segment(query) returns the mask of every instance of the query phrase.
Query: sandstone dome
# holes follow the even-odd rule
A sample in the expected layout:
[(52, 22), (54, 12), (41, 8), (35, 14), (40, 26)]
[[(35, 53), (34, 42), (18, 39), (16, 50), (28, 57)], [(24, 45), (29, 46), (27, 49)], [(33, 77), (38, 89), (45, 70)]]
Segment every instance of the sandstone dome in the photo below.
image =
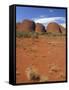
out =
[(25, 19), (22, 23), (18, 25), (17, 23), (17, 30), (27, 32), (31, 31), (35, 31), (35, 25), (34, 21)]
[(62, 31), (59, 24), (55, 23), (56, 22), (52, 22), (48, 24), (47, 27), (47, 32), (57, 32), (62, 33)]
[(44, 25), (40, 23), (36, 23), (35, 31), (38, 32), (46, 32), (45, 27)]

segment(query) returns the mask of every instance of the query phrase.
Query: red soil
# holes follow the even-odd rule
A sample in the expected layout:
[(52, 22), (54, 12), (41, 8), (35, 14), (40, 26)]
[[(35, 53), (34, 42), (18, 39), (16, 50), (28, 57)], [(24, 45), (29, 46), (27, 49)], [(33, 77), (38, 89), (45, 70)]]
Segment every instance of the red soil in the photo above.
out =
[(36, 68), (41, 76), (45, 76), (49, 78), (48, 79), (47, 81), (64, 81), (66, 78), (65, 79), (66, 75), (65, 77), (66, 73), (65, 75), (66, 71), (66, 50), (65, 52), (66, 48), (65, 37), (61, 36), (57, 37), (53, 37), (54, 36), (50, 37), (39, 37), (38, 39), (26, 38), (16, 38), (16, 83), (28, 83), (33, 81), (28, 80), (27, 76), (25, 70), (26, 72), (26, 68), (31, 66), (32, 65)]

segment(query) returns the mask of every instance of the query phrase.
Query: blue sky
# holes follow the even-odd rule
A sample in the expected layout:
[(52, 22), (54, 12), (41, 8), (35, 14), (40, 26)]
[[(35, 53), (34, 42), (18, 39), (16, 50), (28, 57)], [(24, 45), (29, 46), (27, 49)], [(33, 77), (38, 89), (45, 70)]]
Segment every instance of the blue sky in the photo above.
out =
[(23, 7), (17, 6), (16, 9), (16, 22), (21, 22), (25, 19), (29, 19), (35, 21), (37, 23), (41, 23), (45, 25), (50, 22), (56, 22), (63, 25), (65, 28), (66, 23), (65, 25), (66, 19), (66, 13), (65, 9), (61, 9), (49, 8), (41, 8), (27, 7)]

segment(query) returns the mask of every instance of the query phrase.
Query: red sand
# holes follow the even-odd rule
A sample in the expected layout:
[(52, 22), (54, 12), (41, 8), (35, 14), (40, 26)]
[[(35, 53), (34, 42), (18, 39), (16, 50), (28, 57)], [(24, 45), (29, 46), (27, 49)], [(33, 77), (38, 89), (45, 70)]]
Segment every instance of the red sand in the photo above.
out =
[[(65, 78), (66, 68), (66, 50), (65, 52), (66, 48), (65, 37), (62, 36), (61, 38), (61, 36), (57, 37), (53, 37), (54, 36), (50, 37), (39, 37), (38, 39), (34, 39), (34, 40), (31, 38), (17, 38), (16, 41), (16, 73), (17, 71), (16, 78), (16, 83), (28, 83), (32, 81), (29, 81), (25, 72), (27, 67), (30, 67), (31, 65), (32, 63), (36, 69), (37, 69), (41, 76), (45, 76), (49, 78), (48, 79), (47, 81), (63, 81), (67, 78)], [(53, 67), (55, 67), (55, 70), (52, 70)]]

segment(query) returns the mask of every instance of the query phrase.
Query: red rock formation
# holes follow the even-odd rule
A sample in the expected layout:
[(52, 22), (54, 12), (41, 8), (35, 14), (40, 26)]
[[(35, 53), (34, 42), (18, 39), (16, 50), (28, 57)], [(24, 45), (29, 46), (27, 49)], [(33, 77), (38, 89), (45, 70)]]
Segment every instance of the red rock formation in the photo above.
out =
[(54, 23), (56, 22), (52, 22), (48, 24), (47, 28), (47, 32), (57, 32), (62, 33), (62, 31), (59, 25), (60, 24)]
[(38, 23), (36, 23), (35, 31), (38, 32), (46, 32), (45, 28), (42, 24)]
[(21, 23), (16, 23), (16, 30), (19, 31), (21, 27)]
[(47, 32), (45, 31), (49, 32), (54, 32), (65, 33), (65, 31), (66, 31), (64, 27), (54, 22), (52, 22), (47, 25), (47, 29), (45, 30), (45, 26), (44, 25), (40, 23), (36, 23), (36, 25), (34, 21), (28, 20), (27, 19), (25, 20), (24, 21), (20, 23), (16, 23), (16, 30), (22, 32), (22, 31), (27, 32), (35, 31), (36, 32)]
[(35, 31), (35, 23), (33, 21), (29, 20), (25, 20), (20, 24), (17, 23), (16, 25), (16, 29), (19, 31), (23, 31), (26, 32), (31, 31)]

